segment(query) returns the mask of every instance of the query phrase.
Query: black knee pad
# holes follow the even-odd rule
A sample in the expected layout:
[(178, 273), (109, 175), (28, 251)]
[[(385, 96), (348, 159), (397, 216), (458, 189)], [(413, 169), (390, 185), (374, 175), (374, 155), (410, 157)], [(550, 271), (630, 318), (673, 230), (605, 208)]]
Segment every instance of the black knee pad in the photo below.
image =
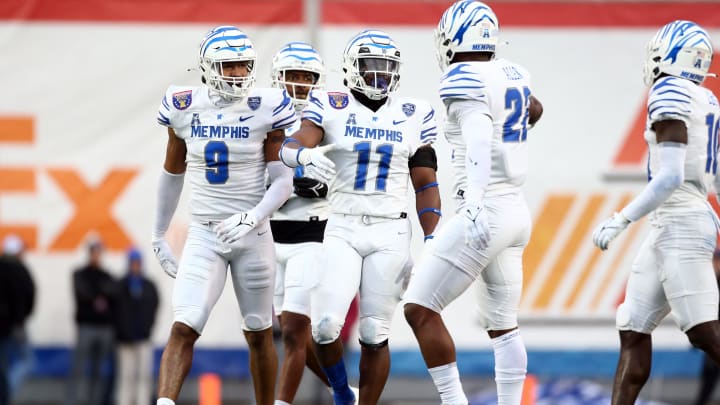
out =
[(358, 340), (362, 348), (364, 348), (374, 350), (380, 349), (387, 346), (388, 344), (389, 339), (385, 339), (385, 340), (379, 343), (373, 344), (368, 343), (361, 341), (363, 340)]

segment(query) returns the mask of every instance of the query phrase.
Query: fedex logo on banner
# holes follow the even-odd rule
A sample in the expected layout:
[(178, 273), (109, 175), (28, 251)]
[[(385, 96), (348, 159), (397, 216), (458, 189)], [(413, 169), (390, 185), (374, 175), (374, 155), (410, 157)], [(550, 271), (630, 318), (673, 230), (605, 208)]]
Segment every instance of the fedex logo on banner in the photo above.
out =
[[(0, 166), (0, 203), (4, 197), (37, 195), (38, 187), (37, 183), (39, 175), (46, 174), (73, 205), (73, 214), (45, 248), (49, 252), (58, 252), (74, 250), (81, 246), (88, 234), (92, 233), (97, 234), (109, 249), (125, 249), (132, 244), (131, 239), (112, 213), (113, 205), (136, 176), (139, 170), (131, 168), (114, 168), (108, 171), (97, 185), (89, 185), (77, 168), (67, 167), (42, 167), (35, 165), (4, 165)], [(34, 120), (30, 117), (0, 117), (0, 148), (4, 144), (26, 144), (30, 147), (34, 142)], [(18, 234), (31, 249), (38, 249), (38, 235), (41, 223), (15, 223), (0, 211), (0, 239), (10, 233)]]

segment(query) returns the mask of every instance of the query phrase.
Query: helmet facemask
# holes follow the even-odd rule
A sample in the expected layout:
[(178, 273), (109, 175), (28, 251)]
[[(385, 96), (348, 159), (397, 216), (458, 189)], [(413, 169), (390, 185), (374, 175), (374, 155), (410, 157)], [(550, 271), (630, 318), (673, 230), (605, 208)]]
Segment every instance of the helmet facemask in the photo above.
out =
[[(349, 87), (362, 93), (372, 100), (380, 100), (387, 97), (390, 93), (396, 90), (399, 84), (399, 70), (400, 64), (399, 51), (395, 51), (396, 55), (384, 55), (380, 56), (371, 54), (368, 51), (364, 52), (362, 47), (359, 53), (353, 64), (353, 71), (348, 80), (348, 87)], [(363, 53), (369, 53), (364, 56)]]
[(321, 87), (321, 73), (300, 69), (287, 69), (278, 71), (273, 78), (273, 86), (279, 88), (285, 89), (290, 97), (293, 101), (295, 109), (299, 112), (303, 110), (307, 104), (310, 91)]
[[(254, 66), (254, 60), (240, 59), (234, 60), (210, 61), (204, 65), (208, 67), (203, 70), (204, 74), (203, 77), (209, 86), (215, 91), (225, 98), (235, 100), (241, 99), (247, 96), (255, 81)], [(236, 72), (243, 68), (233, 67), (242, 64), (246, 66), (244, 74)]]

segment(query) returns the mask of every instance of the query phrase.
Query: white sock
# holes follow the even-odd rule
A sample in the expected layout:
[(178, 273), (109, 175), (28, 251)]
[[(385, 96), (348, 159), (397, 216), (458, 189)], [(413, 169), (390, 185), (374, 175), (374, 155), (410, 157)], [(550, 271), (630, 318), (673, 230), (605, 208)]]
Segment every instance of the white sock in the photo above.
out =
[(290, 405), (290, 404), (284, 401), (279, 400), (275, 400), (274, 405)]
[(441, 401), (443, 405), (467, 405), (468, 401), (463, 391), (456, 363), (454, 362), (449, 364), (444, 365), (428, 369), (431, 376), (441, 397)]
[(175, 402), (172, 400), (168, 398), (164, 397), (157, 399), (156, 405), (175, 405)]
[(521, 402), (523, 386), (527, 370), (527, 355), (524, 343), (518, 329), (492, 340), (495, 362), (495, 376), (498, 398), (498, 405), (519, 405)]

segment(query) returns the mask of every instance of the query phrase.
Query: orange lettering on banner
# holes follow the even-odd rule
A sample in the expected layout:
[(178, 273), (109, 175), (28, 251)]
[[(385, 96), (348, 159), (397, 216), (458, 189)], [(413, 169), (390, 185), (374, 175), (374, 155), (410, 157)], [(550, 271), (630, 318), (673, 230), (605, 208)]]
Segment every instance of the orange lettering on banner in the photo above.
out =
[(566, 276), (571, 262), (577, 253), (581, 245), (587, 243), (589, 233), (600, 208), (605, 199), (604, 195), (595, 194), (590, 197), (583, 210), (582, 215), (575, 224), (571, 234), (567, 239), (546, 280), (534, 304), (535, 308), (547, 308), (550, 304), (553, 297), (558, 287)]
[[(18, 193), (31, 193), (36, 190), (35, 173), (33, 169), (19, 168), (0, 168), (0, 197), (7, 192)], [(15, 234), (21, 238), (29, 249), (34, 249), (37, 245), (37, 226), (28, 224), (4, 225), (0, 225), (0, 241), (8, 234)], [(1, 129), (3, 120), (0, 120), (0, 127)]]
[(530, 241), (523, 255), (524, 280), (523, 290), (526, 291), (531, 284), (539, 281), (535, 280), (538, 268), (547, 251), (556, 240), (556, 236), (557, 230), (563, 222), (567, 213), (575, 200), (575, 196), (571, 194), (551, 194), (546, 200), (538, 216), (533, 222), (533, 229)]
[(50, 245), (49, 250), (72, 250), (79, 247), (88, 233), (95, 231), (109, 249), (125, 249), (131, 245), (131, 240), (112, 215), (111, 210), (113, 204), (137, 173), (136, 169), (114, 169), (110, 171), (98, 186), (93, 188), (85, 184), (82, 178), (72, 169), (49, 169), (48, 173), (73, 202), (75, 206), (74, 216), (68, 224)]
[(4, 117), (0, 119), (0, 142), (7, 142), (30, 143), (34, 141), (34, 122), (32, 117)]

